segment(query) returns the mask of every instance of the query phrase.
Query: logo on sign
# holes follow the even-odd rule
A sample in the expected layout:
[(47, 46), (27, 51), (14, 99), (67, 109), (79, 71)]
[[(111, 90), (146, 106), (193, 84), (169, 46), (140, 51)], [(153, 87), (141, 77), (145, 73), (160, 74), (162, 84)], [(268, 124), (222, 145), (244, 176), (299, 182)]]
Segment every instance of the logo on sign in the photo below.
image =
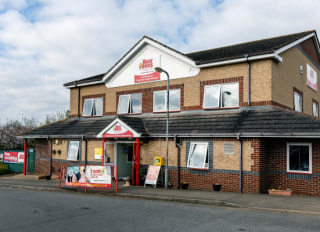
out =
[(160, 56), (154, 56), (156, 57), (143, 58), (142, 60), (138, 60), (136, 64), (136, 70), (134, 78), (134, 82), (137, 83), (146, 82), (151, 81), (160, 80), (160, 73), (156, 72), (154, 69), (156, 66), (160, 67)]
[(314, 90), (317, 91), (318, 86), (317, 85), (317, 73), (311, 66), (307, 64), (307, 85)]
[(113, 130), (116, 132), (121, 132), (122, 129), (120, 124), (118, 124), (114, 126)]

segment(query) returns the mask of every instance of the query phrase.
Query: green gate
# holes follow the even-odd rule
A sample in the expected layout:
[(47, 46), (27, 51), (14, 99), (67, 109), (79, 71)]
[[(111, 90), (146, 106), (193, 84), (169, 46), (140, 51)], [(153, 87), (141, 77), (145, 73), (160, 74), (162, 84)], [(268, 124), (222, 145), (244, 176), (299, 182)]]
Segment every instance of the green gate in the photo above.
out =
[[(27, 151), (28, 156), (27, 165), (27, 172), (34, 172), (35, 170), (35, 149), (33, 148), (28, 148)], [(9, 168), (10, 172), (17, 173), (23, 173), (24, 164), (22, 163), (3, 163)], [(22, 150), (0, 150), (0, 152), (2, 155), (4, 151), (13, 152), (25, 152)]]

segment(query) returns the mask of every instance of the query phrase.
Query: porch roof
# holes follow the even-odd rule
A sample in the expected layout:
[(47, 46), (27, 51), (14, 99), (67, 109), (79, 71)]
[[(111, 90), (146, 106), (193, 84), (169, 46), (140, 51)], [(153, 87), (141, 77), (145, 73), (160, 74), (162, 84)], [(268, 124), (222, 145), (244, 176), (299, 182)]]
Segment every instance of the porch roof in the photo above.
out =
[[(320, 138), (320, 120), (304, 114), (278, 108), (268, 107), (262, 107), (258, 108), (243, 108), (231, 110), (194, 111), (174, 113), (170, 113), (169, 120), (169, 136), (192, 137), (283, 137), (316, 138)], [(45, 126), (17, 136), (23, 138), (94, 138), (117, 117), (118, 117), (134, 130), (141, 134), (141, 137), (165, 137), (166, 131), (166, 113), (149, 115), (151, 114), (127, 116), (111, 116), (91, 118), (75, 118)]]

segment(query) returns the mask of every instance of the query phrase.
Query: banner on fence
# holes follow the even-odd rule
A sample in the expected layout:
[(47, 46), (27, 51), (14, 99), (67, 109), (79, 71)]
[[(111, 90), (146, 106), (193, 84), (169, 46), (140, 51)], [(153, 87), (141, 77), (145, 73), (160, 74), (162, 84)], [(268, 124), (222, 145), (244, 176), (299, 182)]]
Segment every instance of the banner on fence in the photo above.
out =
[(98, 166), (88, 165), (86, 166), (73, 166), (67, 167), (66, 184), (67, 185), (71, 186), (88, 187), (111, 187), (111, 167), (109, 166)]
[(24, 163), (24, 152), (6, 152), (5, 150), (3, 157), (3, 162), (6, 163)]

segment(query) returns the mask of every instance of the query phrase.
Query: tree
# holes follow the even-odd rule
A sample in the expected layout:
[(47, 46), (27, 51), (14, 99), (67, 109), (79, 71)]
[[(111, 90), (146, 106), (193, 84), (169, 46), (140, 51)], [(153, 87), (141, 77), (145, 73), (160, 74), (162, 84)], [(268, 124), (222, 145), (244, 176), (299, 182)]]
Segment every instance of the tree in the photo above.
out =
[[(16, 137), (18, 135), (34, 129), (38, 127), (39, 123), (37, 121), (34, 117), (28, 118), (22, 115), (21, 120), (8, 120), (6, 124), (2, 126), (0, 125), (0, 150), (8, 149), (13, 150), (24, 149), (24, 139), (20, 139)], [(70, 114), (70, 110), (64, 110), (64, 111), (49, 115), (47, 114), (45, 122), (39, 124), (42, 126), (46, 125), (69, 118)], [(28, 139), (28, 147), (35, 147), (35, 139)]]

